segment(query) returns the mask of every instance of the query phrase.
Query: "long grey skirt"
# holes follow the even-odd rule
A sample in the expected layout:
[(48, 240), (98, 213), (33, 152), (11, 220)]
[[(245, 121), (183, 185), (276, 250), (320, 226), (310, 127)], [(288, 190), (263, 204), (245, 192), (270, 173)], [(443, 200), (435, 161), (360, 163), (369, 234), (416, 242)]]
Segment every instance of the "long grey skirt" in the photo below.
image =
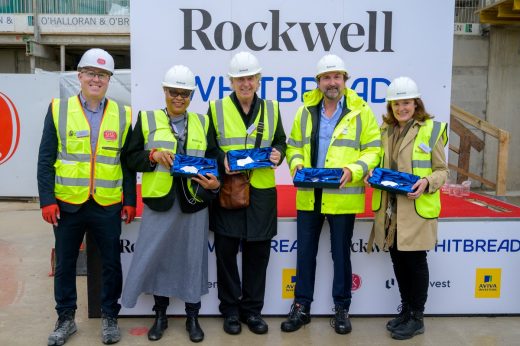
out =
[(126, 307), (131, 308), (135, 306), (139, 295), (143, 293), (178, 298), (185, 302), (196, 303), (200, 301), (201, 296), (208, 293), (208, 212), (207, 208), (195, 213), (189, 214), (182, 213), (177, 202), (173, 207), (165, 212), (157, 212), (152, 210), (145, 205), (142, 218), (142, 222), (129, 271), (126, 278), (122, 296), (122, 304)]

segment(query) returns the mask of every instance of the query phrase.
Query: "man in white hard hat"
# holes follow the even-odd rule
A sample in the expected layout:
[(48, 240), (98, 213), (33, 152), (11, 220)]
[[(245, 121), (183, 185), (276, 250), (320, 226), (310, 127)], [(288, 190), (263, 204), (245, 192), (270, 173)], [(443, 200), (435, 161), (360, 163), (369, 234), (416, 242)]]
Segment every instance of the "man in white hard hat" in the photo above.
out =
[(363, 179), (367, 172), (379, 163), (380, 133), (375, 117), (367, 103), (352, 90), (344, 87), (348, 76), (343, 60), (336, 55), (328, 54), (318, 61), (316, 79), (319, 88), (303, 94), (304, 103), (297, 111), (288, 143), (287, 158), (292, 174), (303, 168), (343, 168), (339, 189), (318, 188), (310, 189), (298, 189), (296, 198), (297, 208), (297, 270), (294, 302), (287, 319), (280, 325), (283, 332), (293, 332), (310, 322), (310, 312), (314, 291), (317, 253), (320, 234), (325, 217), (329, 222), (334, 275), (332, 289), (335, 314), (331, 322), (337, 334), (348, 334), (352, 329), (348, 314), (351, 301), (352, 273), (350, 257), (350, 249), (356, 213), (363, 213), (365, 206), (365, 191)]
[(208, 202), (217, 196), (220, 183), (214, 174), (200, 175), (190, 178), (172, 177), (170, 171), (176, 155), (187, 155), (199, 157), (216, 155), (216, 145), (206, 138), (210, 129), (208, 116), (187, 111), (195, 86), (195, 76), (189, 68), (183, 65), (175, 65), (166, 72), (162, 84), (165, 102), (165, 108), (140, 112), (133, 132), (128, 151), (128, 165), (134, 170), (142, 173), (142, 194), (144, 205), (141, 225), (131, 265), (126, 278), (122, 299), (122, 303), (125, 307), (134, 308), (141, 293), (153, 294), (155, 317), (154, 323), (148, 332), (148, 340), (155, 341), (161, 339), (168, 326), (167, 311), (171, 296), (185, 301), (186, 321), (186, 329), (192, 342), (201, 342), (204, 338), (204, 333), (198, 322), (198, 317), (201, 304), (201, 296), (208, 293)]
[(86, 230), (90, 233), (99, 248), (102, 260), (102, 291), (101, 302), (102, 324), (102, 342), (111, 345), (121, 340), (117, 320), (120, 307), (119, 302), (122, 286), (122, 276), (120, 253), (121, 219), (130, 224), (136, 214), (135, 174), (126, 167), (125, 160), (126, 147), (131, 133), (131, 111), (129, 107), (105, 97), (111, 76), (114, 72), (114, 61), (111, 55), (102, 49), (94, 48), (84, 53), (78, 65), (78, 77), (80, 85), (80, 93), (67, 99), (53, 99), (46, 115), (39, 151), (37, 180), (43, 219), (54, 226), (56, 262), (54, 289), (58, 318), (54, 331), (48, 336), (48, 345), (63, 345), (77, 329), (74, 319), (77, 307), (76, 276), (76, 258)]
[[(277, 224), (276, 187), (274, 169), (268, 167), (253, 170), (250, 174), (250, 195), (249, 206), (238, 209), (227, 209), (215, 201), (211, 214), (211, 228), (215, 234), (215, 249), (217, 264), (218, 296), (220, 300), (219, 308), (224, 318), (224, 331), (229, 334), (240, 334), (242, 320), (252, 332), (258, 334), (268, 333), (268, 326), (261, 316), (264, 300), (267, 267), (269, 260), (271, 239), (277, 234)], [(210, 102), (209, 115), (216, 134), (216, 140), (220, 149), (218, 161), (223, 174), (231, 175), (226, 157), (226, 151), (240, 149), (251, 149), (259, 146), (272, 148), (269, 159), (275, 169), (283, 160), (286, 148), (286, 138), (281, 121), (278, 102), (259, 98), (256, 93), (260, 85), (261, 75), (261, 68), (255, 56), (248, 52), (239, 52), (231, 60), (228, 73), (233, 93), (223, 99)], [(242, 283), (240, 280), (236, 257), (241, 245), (242, 253)], [(227, 178), (223, 177), (224, 185)]]

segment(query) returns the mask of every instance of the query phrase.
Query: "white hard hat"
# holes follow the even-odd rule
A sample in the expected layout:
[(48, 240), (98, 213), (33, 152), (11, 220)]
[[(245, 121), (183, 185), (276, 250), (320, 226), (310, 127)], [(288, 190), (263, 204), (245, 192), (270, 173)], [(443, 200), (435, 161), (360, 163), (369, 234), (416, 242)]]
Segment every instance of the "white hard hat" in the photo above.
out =
[(407, 77), (398, 77), (392, 81), (387, 90), (386, 100), (391, 101), (405, 99), (411, 99), (418, 98), (422, 95), (419, 92), (417, 85), (411, 78)]
[(323, 74), (329, 72), (338, 71), (347, 74), (347, 70), (346, 70), (344, 62), (341, 58), (336, 55), (332, 54), (327, 54), (320, 59), (317, 64), (317, 71), (316, 78)]
[(195, 83), (195, 77), (192, 71), (187, 67), (183, 65), (175, 65), (168, 70), (165, 75), (162, 84), (163, 87), (177, 88), (190, 90), (194, 90), (196, 86)]
[(92, 67), (101, 69), (107, 71), (111, 74), (115, 73), (114, 72), (114, 62), (113, 58), (109, 53), (102, 49), (98, 48), (93, 48), (86, 51), (81, 58), (79, 63), (77, 67), (79, 70), (86, 67)]
[(230, 62), (228, 76), (231, 77), (237, 77), (250, 76), (255, 75), (261, 72), (262, 68), (261, 68), (258, 60), (255, 56), (248, 52), (240, 52), (233, 56)]

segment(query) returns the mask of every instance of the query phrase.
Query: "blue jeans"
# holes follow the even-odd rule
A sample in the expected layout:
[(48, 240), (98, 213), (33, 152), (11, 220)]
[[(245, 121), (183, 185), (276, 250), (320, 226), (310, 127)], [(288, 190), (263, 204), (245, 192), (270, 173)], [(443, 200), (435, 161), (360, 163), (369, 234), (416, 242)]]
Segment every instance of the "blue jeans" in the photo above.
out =
[(99, 205), (90, 199), (83, 204), (77, 212), (69, 213), (61, 210), (58, 226), (54, 228), (55, 240), (56, 267), (54, 279), (54, 292), (57, 312), (59, 316), (66, 311), (77, 310), (76, 269), (76, 263), (80, 247), (86, 231), (90, 232), (100, 252), (102, 260), (102, 285), (101, 308), (103, 314), (108, 316), (117, 317), (121, 306), (118, 302), (122, 289), (122, 273), (120, 257), (120, 242), (121, 226), (120, 209), (113, 206), (106, 208)]
[(315, 281), (316, 265), (316, 258), (318, 250), (319, 239), (325, 216), (330, 224), (330, 238), (334, 272), (332, 294), (335, 306), (339, 306), (343, 307), (348, 311), (351, 301), (352, 273), (350, 255), (353, 230), (355, 218), (355, 214), (341, 214), (337, 215), (325, 214), (315, 211), (301, 211), (297, 210), (297, 268), (295, 294), (295, 303), (303, 305), (309, 309), (313, 299)]

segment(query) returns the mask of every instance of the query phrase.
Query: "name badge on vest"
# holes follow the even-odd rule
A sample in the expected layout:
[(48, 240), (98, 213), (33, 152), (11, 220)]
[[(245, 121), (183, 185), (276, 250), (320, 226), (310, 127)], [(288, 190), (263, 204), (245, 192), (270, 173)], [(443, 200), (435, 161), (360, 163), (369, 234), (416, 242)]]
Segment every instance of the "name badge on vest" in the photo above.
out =
[(420, 149), (424, 152), (428, 154), (433, 150), (430, 147), (424, 143), (421, 143), (419, 146)]
[(81, 138), (89, 136), (89, 130), (79, 130), (81, 131), (76, 131), (76, 133), (75, 133), (77, 138)]
[(256, 126), (257, 125), (253, 124), (247, 129), (247, 134), (250, 135), (253, 133), (256, 128)]
[(104, 139), (109, 141), (113, 141), (117, 139), (117, 133), (115, 131), (109, 130), (105, 130), (103, 133)]
[(342, 131), (343, 136), (344, 135), (347, 135), (348, 129), (346, 128), (345, 127)]

